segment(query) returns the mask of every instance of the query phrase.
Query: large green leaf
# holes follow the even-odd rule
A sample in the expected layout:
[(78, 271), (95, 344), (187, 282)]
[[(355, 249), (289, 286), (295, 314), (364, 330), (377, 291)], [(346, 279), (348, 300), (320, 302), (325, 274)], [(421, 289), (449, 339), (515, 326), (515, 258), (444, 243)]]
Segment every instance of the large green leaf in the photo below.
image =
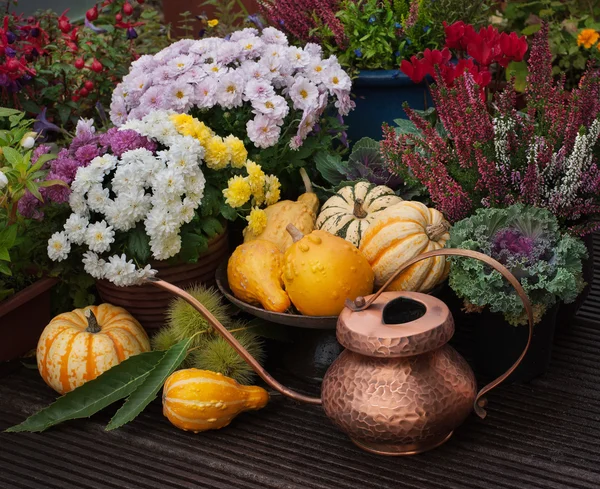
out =
[(2, 147), (3, 154), (8, 162), (12, 165), (13, 168), (17, 167), (23, 160), (23, 156), (16, 150), (8, 146)]
[(344, 162), (338, 154), (334, 155), (325, 152), (321, 152), (316, 155), (314, 160), (318, 171), (325, 180), (332, 185), (336, 185), (346, 178), (346, 173), (348, 169), (347, 162)]
[(119, 409), (106, 428), (108, 430), (116, 429), (131, 421), (154, 399), (169, 375), (182, 363), (185, 358), (192, 339), (188, 338), (173, 345), (164, 355), (158, 364), (137, 388), (128, 398), (122, 407)]
[(20, 111), (18, 110), (8, 108), (4, 107), (0, 107), (0, 117), (7, 117), (20, 113)]
[(67, 420), (89, 417), (116, 401), (125, 397), (132, 393), (138, 386), (142, 384), (151, 371), (161, 360), (166, 353), (162, 351), (153, 351), (132, 356), (90, 381), (61, 397), (48, 407), (33, 415), (20, 424), (7, 429), (6, 432), (41, 432), (52, 426)]

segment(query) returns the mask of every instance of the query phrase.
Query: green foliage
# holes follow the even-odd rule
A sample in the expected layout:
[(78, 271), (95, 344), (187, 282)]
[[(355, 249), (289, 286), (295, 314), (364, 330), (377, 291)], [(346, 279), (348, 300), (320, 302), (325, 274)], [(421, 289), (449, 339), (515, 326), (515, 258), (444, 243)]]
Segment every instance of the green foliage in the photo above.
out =
[(416, 16), (411, 16), (411, 0), (342, 0), (336, 15), (342, 24), (346, 41), (341, 47), (330, 28), (326, 25), (318, 22), (318, 12), (314, 12), (318, 27), (311, 31), (311, 35), (319, 39), (326, 52), (337, 56), (340, 62), (345, 68), (358, 70), (395, 69), (399, 66), (401, 60), (416, 54), (427, 48), (436, 49), (443, 45), (444, 39), (443, 21), (450, 23), (460, 20), (477, 23), (482, 21), (482, 13), (485, 9), (482, 1), (468, 2), (461, 0), (418, 0), (418, 12)]
[(495, 11), (491, 19), (497, 26), (501, 27), (507, 32), (516, 31), (529, 36), (541, 29), (541, 22), (546, 21), (549, 25), (549, 37), (551, 49), (553, 56), (553, 70), (555, 75), (565, 74), (568, 88), (576, 85), (586, 66), (587, 60), (598, 53), (596, 48), (589, 49), (577, 46), (577, 36), (582, 29), (589, 28), (600, 30), (600, 3), (587, 0), (558, 1), (554, 0), (540, 0), (528, 1), (521, 0), (501, 3), (489, 2)]
[[(583, 288), (582, 260), (587, 254), (584, 244), (579, 239), (560, 233), (557, 219), (548, 210), (520, 205), (516, 205), (503, 209), (480, 209), (472, 216), (456, 223), (453, 227), (448, 247), (475, 250), (492, 256), (504, 263), (519, 280), (531, 300), (534, 310), (536, 322), (540, 320), (546, 310), (558, 301), (573, 302)], [(505, 319), (513, 325), (526, 324), (526, 316), (520, 299), (514, 290), (498, 272), (492, 270), (481, 262), (466, 258), (453, 258), (449, 281), (452, 288), (468, 306), (489, 307), (491, 311), (504, 313)], [(505, 229), (517, 230), (524, 236), (533, 238), (534, 246), (542, 250), (541, 259), (529, 260), (520, 255), (499, 255), (496, 247), (497, 232)]]
[(95, 379), (88, 382), (68, 393), (46, 408), (33, 415), (20, 424), (7, 429), (6, 432), (41, 432), (55, 425), (68, 420), (89, 417), (113, 403), (133, 393), (144, 381), (155, 366), (159, 364), (165, 353), (161, 351), (154, 351), (132, 356), (102, 374)]
[(168, 377), (184, 361), (193, 338), (187, 338), (176, 344), (166, 352), (155, 367), (151, 369), (143, 381), (129, 396), (123, 406), (119, 409), (106, 428), (106, 430), (112, 430), (118, 428), (131, 421), (144, 410), (147, 405), (155, 399), (159, 391)]
[[(17, 93), (15, 97), (5, 97), (4, 102), (25, 110), (30, 114), (39, 114), (43, 108), (47, 109), (46, 118), (67, 131), (72, 131), (79, 117), (92, 118), (105, 123), (96, 107), (98, 103), (107, 111), (115, 85), (129, 70), (129, 64), (139, 55), (156, 53), (169, 44), (167, 33), (161, 24), (159, 11), (147, 4), (140, 5), (136, 2), (130, 2), (134, 8), (134, 13), (123, 20), (132, 23), (144, 23), (135, 27), (138, 38), (127, 40), (127, 30), (116, 26), (115, 15), (121, 11), (126, 0), (117, 0), (99, 8), (99, 17), (93, 24), (106, 32), (98, 33), (83, 25), (77, 25), (73, 20), (73, 27), (77, 28), (77, 40), (73, 42), (69, 34), (65, 35), (58, 28), (58, 13), (50, 10), (35, 14), (41, 28), (48, 36), (48, 42), (42, 47), (47, 53), (30, 60), (28, 65), (36, 74), (24, 89)], [(80, 91), (87, 80), (93, 82), (94, 88), (85, 96)], [(95, 58), (104, 66), (101, 72), (95, 72), (89, 68)], [(24, 21), (10, 17), (10, 28), (14, 31)], [(86, 68), (78, 69), (75, 65), (75, 59), (83, 58)]]

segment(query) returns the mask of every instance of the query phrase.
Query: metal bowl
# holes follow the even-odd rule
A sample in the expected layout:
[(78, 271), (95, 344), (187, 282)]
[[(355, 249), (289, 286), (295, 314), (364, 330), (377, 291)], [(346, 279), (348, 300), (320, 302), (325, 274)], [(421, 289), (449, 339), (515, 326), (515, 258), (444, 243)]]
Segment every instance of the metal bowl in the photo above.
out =
[(254, 306), (244, 302), (234, 296), (228, 284), (227, 269), (227, 260), (216, 269), (216, 282), (219, 289), (228, 300), (242, 310), (252, 315), (265, 320), (280, 324), (302, 328), (315, 329), (336, 329), (338, 316), (308, 316), (299, 314), (271, 312), (259, 307)]

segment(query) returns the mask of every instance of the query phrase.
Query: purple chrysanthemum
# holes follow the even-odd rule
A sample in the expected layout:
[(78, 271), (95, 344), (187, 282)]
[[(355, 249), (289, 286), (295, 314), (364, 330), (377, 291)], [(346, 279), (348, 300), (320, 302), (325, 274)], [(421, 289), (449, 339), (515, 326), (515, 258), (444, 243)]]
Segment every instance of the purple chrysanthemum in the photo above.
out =
[(75, 158), (81, 162), (86, 164), (99, 155), (99, 147), (95, 144), (85, 144), (77, 149), (75, 152)]

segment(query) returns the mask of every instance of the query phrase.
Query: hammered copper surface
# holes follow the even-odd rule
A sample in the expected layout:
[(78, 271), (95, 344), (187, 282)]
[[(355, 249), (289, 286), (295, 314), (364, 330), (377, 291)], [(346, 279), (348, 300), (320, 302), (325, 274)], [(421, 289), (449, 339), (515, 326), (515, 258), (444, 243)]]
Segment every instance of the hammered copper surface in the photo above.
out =
[(360, 445), (375, 451), (388, 454), (417, 453), (419, 447), (435, 446), (443, 441), (471, 412), (476, 392), (476, 382), (472, 371), (464, 359), (450, 346), (446, 345), (434, 351), (409, 358), (373, 358), (345, 350), (331, 366), (324, 379), (322, 387), (322, 399), (325, 412), (334, 423)]
[[(407, 357), (431, 351), (442, 346), (448, 342), (454, 333), (454, 322), (451, 314), (445, 303), (435, 297), (426, 294), (414, 292), (384, 292), (373, 302), (369, 308), (355, 313), (346, 307), (339, 316), (337, 330), (337, 338), (341, 345), (348, 349), (358, 353), (378, 357)], [(406, 298), (422, 304), (427, 309), (423, 316), (413, 321), (397, 324), (386, 324), (383, 320), (383, 308), (391, 301), (400, 298)]]

